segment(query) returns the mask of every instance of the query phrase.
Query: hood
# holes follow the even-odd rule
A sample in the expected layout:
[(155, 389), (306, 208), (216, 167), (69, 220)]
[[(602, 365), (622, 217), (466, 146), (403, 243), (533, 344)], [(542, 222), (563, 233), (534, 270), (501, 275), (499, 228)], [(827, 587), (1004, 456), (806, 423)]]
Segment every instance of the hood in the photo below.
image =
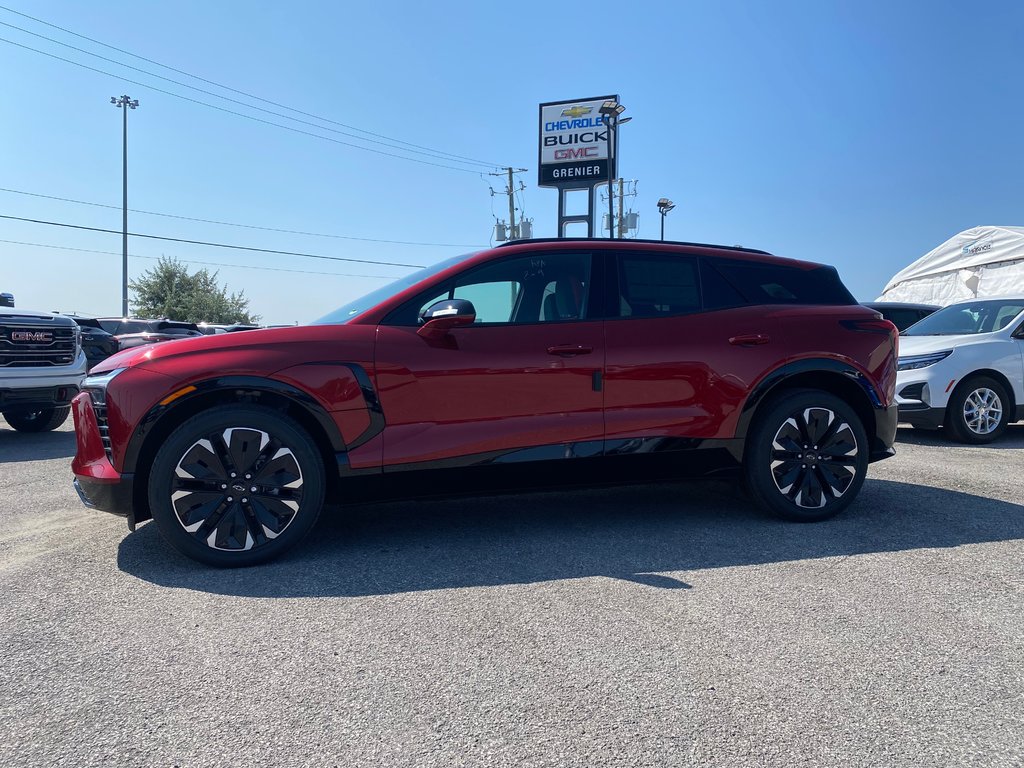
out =
[(210, 374), (227, 372), (226, 365), (237, 371), (254, 370), (271, 371), (306, 361), (332, 360), (337, 361), (352, 357), (365, 360), (365, 344), (373, 340), (377, 327), (353, 325), (321, 325), (252, 330), (235, 333), (189, 337), (126, 349), (104, 360), (92, 370), (95, 374), (119, 368), (144, 367), (159, 370), (167, 366), (209, 370)]
[(908, 336), (900, 335), (899, 340), (899, 354), (901, 358), (926, 354), (979, 344), (989, 343), (998, 338), (996, 334), (971, 334), (928, 336)]
[(30, 324), (38, 324), (45, 323), (52, 326), (59, 326), (76, 325), (71, 318), (50, 312), (36, 311), (19, 308), (0, 307), (0, 322), (14, 322)]

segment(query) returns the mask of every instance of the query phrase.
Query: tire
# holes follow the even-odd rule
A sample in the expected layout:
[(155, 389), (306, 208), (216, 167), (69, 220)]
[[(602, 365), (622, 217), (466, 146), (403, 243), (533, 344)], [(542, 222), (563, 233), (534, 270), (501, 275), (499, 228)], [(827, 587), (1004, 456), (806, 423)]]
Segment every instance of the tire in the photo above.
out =
[(780, 518), (800, 522), (813, 522), (830, 518), (850, 505), (863, 485), (868, 465), (867, 435), (862, 422), (853, 408), (841, 399), (822, 390), (795, 390), (783, 394), (765, 405), (748, 436), (745, 456), (744, 473), (748, 490), (758, 504)]
[(35, 411), (24, 411), (7, 413), (3, 414), (9, 425), (17, 431), (33, 433), (51, 431), (61, 426), (67, 419), (71, 410), (70, 406), (59, 406), (61, 407), (46, 408)]
[(322, 458), (311, 437), (297, 423), (275, 411), (258, 406), (234, 405), (201, 412), (181, 424), (166, 440), (153, 461), (149, 480), (148, 499), (153, 519), (164, 538), (178, 551), (200, 562), (219, 567), (244, 567), (269, 561), (297, 544), (314, 526), (324, 502), (325, 472)]
[(970, 376), (959, 384), (951, 396), (947, 405), (945, 419), (948, 436), (957, 441), (970, 444), (982, 444), (994, 441), (1004, 433), (1009, 422), (1010, 399), (1005, 387), (998, 381), (989, 376)]

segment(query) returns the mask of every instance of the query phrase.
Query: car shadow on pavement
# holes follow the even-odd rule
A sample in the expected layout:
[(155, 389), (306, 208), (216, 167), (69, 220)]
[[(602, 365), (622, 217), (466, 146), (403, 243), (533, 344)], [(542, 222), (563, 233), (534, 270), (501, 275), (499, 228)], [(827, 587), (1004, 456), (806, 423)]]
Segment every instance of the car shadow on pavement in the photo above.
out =
[(73, 457), (76, 449), (75, 432), (66, 430), (38, 433), (28, 433), (18, 432), (8, 427), (5, 422), (0, 422), (0, 463), (31, 461)]
[(915, 445), (989, 449), (993, 450), (1024, 449), (1024, 424), (1010, 424), (1000, 438), (990, 443), (979, 445), (969, 445), (948, 440), (944, 429), (934, 430), (915, 429), (908, 426), (900, 426), (897, 431), (897, 451), (899, 442)]
[(263, 597), (368, 596), (454, 588), (518, 584), (598, 576), (624, 579), (655, 588), (690, 588), (685, 572), (713, 568), (961, 545), (1024, 538), (1024, 506), (938, 488), (884, 480), (868, 480), (856, 502), (838, 518), (811, 526), (783, 522), (759, 513), (734, 487), (721, 482), (673, 483), (489, 497), (389, 502), (343, 509), (329, 508), (307, 541), (278, 561), (250, 569), (220, 570), (205, 567), (177, 554), (164, 542), (153, 524), (146, 524), (121, 542), (117, 564), (125, 572), (153, 584), (224, 595)]

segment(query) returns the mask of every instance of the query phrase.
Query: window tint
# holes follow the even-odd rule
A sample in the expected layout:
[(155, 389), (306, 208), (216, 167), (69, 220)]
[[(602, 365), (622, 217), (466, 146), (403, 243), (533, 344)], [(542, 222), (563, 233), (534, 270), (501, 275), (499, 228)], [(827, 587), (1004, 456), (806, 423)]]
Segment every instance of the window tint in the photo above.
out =
[(746, 305), (747, 303), (743, 296), (711, 265), (707, 259), (702, 258), (700, 272), (703, 306), (704, 310), (712, 310)]
[(822, 304), (847, 305), (857, 303), (841, 281), (833, 267), (819, 267), (808, 270), (777, 264), (721, 259), (707, 260), (749, 304)]
[(562, 322), (582, 319), (587, 316), (588, 308), (587, 300), (590, 283), (591, 257), (590, 253), (539, 253), (534, 255), (495, 261), (459, 276), (449, 283), (436, 286), (392, 313), (385, 321), (388, 325), (416, 325), (423, 310), (437, 301), (449, 298), (462, 298), (473, 302), (477, 315), (476, 324), (508, 323), (523, 324), (545, 322)]
[(917, 310), (897, 308), (899, 309), (887, 309), (882, 313), (884, 317), (894, 324), (898, 330), (902, 331), (918, 321), (921, 315)]
[(653, 317), (675, 315), (700, 310), (700, 297), (695, 258), (638, 253), (640, 254), (619, 254), (619, 315), (623, 317)]
[(128, 321), (118, 323), (116, 330), (112, 332), (118, 335), (146, 332), (150, 330), (149, 323), (137, 321)]

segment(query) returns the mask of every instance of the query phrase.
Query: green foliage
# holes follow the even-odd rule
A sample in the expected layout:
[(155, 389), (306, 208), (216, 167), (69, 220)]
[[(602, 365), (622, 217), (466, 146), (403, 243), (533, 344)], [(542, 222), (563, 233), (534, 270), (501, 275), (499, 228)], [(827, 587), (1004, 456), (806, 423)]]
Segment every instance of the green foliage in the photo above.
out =
[(239, 323), (256, 324), (261, 316), (249, 313), (249, 301), (242, 292), (228, 294), (226, 286), (222, 287), (217, 284), (217, 272), (210, 273), (205, 267), (190, 275), (185, 266), (175, 259), (162, 257), (157, 265), (130, 284), (135, 297), (132, 306), (133, 314), (140, 317), (166, 318), (189, 322), (205, 322), (223, 324)]

